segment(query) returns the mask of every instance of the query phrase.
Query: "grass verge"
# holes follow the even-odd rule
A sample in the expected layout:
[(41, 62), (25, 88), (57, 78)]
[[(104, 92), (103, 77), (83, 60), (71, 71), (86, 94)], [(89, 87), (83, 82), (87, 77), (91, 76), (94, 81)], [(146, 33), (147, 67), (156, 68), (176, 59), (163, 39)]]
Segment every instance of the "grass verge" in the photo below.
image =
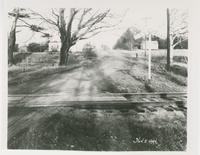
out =
[(61, 67), (63, 66), (48, 67), (44, 67), (38, 70), (30, 72), (21, 73), (13, 77), (10, 77), (8, 80), (8, 84), (11, 85), (18, 84), (22, 83), (26, 81), (38, 79), (43, 78), (49, 75), (51, 75), (57, 73), (61, 73), (67, 71), (69, 71), (80, 67), (82, 66), (78, 64), (78, 65), (65, 66)]

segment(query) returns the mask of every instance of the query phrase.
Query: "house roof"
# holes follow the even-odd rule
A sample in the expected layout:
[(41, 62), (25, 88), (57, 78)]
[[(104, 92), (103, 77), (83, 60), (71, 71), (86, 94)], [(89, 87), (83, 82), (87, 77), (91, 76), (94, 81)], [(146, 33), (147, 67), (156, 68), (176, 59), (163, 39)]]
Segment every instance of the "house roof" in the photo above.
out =
[(59, 41), (51, 41), (48, 43), (62, 43)]

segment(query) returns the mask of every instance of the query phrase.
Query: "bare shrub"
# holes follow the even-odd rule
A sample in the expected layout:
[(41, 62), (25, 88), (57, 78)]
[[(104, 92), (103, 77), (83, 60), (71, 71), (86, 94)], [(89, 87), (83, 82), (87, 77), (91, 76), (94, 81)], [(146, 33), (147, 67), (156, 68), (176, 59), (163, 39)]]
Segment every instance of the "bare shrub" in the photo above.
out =
[(92, 59), (97, 58), (96, 49), (96, 47), (89, 43), (88, 44), (84, 44), (86, 45), (84, 46), (82, 52), (83, 50), (83, 54), (86, 59)]

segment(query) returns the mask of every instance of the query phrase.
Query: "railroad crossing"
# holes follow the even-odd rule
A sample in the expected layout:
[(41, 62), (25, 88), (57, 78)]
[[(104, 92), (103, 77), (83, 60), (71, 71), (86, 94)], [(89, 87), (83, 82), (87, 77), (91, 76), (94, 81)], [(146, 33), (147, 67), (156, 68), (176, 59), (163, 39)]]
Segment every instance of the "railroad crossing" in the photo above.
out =
[[(111, 108), (131, 108), (136, 106), (137, 105), (151, 105), (151, 106), (175, 104), (179, 107), (181, 107), (186, 108), (187, 98), (187, 93), (185, 92), (155, 92), (153, 93), (104, 93), (96, 95), (91, 96), (87, 95), (77, 96), (70, 96), (64, 93), (50, 94), (22, 94), (8, 95), (8, 107), (62, 107), (85, 108), (92, 108), (96, 109)], [(39, 100), (34, 100), (37, 99)]]
[[(82, 96), (70, 97), (63, 93), (53, 94), (22, 94), (8, 95), (8, 105), (9, 109), (27, 109), (25, 110), (32, 109), (44, 109), (48, 110), (53, 108), (55, 112), (60, 109), (71, 109), (88, 110), (92, 112), (101, 111), (106, 113), (110, 113), (118, 111), (121, 113), (128, 113), (129, 110), (134, 111), (138, 113), (153, 112), (158, 112), (160, 108), (170, 112), (177, 111), (182, 111), (186, 116), (187, 108), (186, 104), (187, 96), (187, 92), (155, 92), (153, 93), (105, 93), (99, 94), (95, 96)], [(48, 117), (49, 116), (48, 112), (40, 112), (40, 110), (36, 110), (35, 112), (31, 113), (27, 116), (20, 116), (15, 118), (9, 119), (8, 126), (9, 133), (8, 136), (8, 140), (9, 140), (23, 129), (28, 126), (32, 124), (31, 118), (36, 118), (40, 116)], [(19, 123), (20, 127), (17, 126)]]

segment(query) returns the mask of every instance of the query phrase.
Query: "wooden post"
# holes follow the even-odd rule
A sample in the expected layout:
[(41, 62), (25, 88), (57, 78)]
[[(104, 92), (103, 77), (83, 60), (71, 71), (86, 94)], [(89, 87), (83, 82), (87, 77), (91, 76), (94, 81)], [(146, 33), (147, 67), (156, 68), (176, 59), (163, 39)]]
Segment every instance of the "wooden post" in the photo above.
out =
[(170, 17), (169, 8), (167, 8), (167, 67), (166, 65), (168, 72), (170, 69)]
[(151, 80), (151, 34), (149, 34), (149, 41), (148, 54), (148, 80)]
[[(146, 57), (146, 49), (147, 51), (146, 44), (146, 32), (145, 34), (145, 43), (144, 41), (145, 45), (145, 57)], [(146, 58), (145, 58), (145, 59), (146, 59)]]

